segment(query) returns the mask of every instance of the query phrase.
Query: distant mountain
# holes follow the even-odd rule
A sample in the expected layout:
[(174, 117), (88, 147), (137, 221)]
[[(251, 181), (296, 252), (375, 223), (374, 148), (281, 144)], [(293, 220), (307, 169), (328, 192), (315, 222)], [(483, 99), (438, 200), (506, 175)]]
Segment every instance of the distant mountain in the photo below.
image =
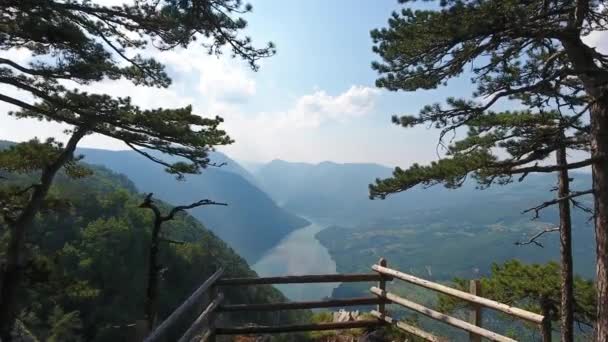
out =
[[(366, 222), (374, 222), (380, 219), (399, 219), (409, 217), (410, 213), (440, 209), (444, 213), (451, 212), (455, 214), (464, 206), (478, 207), (480, 201), (488, 205), (497, 204), (510, 206), (503, 215), (521, 216), (521, 211), (544, 200), (552, 198), (551, 188), (555, 186), (555, 175), (529, 175), (524, 182), (515, 182), (507, 186), (494, 186), (480, 191), (474, 181), (469, 181), (458, 189), (447, 189), (440, 185), (426, 188), (419, 186), (402, 193), (393, 195), (384, 200), (369, 200), (368, 185), (378, 178), (390, 177), (393, 169), (377, 164), (353, 163), (342, 164), (330, 162), (315, 164), (286, 162), (281, 160), (275, 160), (262, 167), (254, 174), (262, 188), (280, 204), (287, 209), (312, 218), (324, 219), (339, 225), (358, 226)], [(575, 177), (572, 189), (586, 189), (590, 187), (590, 176), (584, 173), (573, 173)], [(476, 214), (484, 217), (485, 212)]]
[[(557, 208), (544, 209), (539, 219), (532, 221), (532, 215), (523, 215), (522, 211), (553, 198), (556, 179), (554, 174), (536, 175), (531, 173), (524, 181), (480, 190), (473, 180), (469, 180), (460, 189), (447, 189), (440, 185), (428, 188), (418, 187), (382, 200), (368, 200), (368, 185), (378, 178), (390, 176), (392, 169), (374, 164), (340, 164), (328, 162), (317, 164), (295, 163), (275, 160), (260, 168), (255, 174), (264, 189), (286, 208), (324, 222), (333, 222), (334, 226), (319, 232), (316, 237), (328, 248), (340, 272), (354, 272), (365, 271), (381, 257), (387, 257), (392, 265), (407, 272), (438, 280), (448, 280), (455, 276), (475, 277), (488, 271), (491, 264), (515, 257), (528, 262), (541, 262), (558, 259), (559, 244), (556, 234), (542, 237), (543, 249), (535, 246), (514, 246), (516, 241), (525, 241), (544, 227), (557, 225)], [(580, 210), (573, 210), (575, 271), (590, 278), (594, 272), (593, 230), (588, 220), (589, 214)], [(572, 190), (585, 190), (591, 187), (590, 175), (586, 173), (572, 173)], [(352, 285), (342, 285), (334, 292), (335, 296), (360, 295), (366, 291), (356, 292)], [(591, 197), (578, 198), (586, 206), (592, 206)]]
[[(437, 204), (438, 189), (414, 189), (406, 197), (401, 194), (389, 198), (383, 201), (377, 200), (373, 201), (368, 198), (368, 185), (375, 179), (389, 176), (393, 172), (390, 168), (376, 164), (353, 163), (341, 164), (330, 162), (324, 162), (317, 164), (295, 163), (279, 160), (275, 160), (258, 169), (255, 175), (263, 189), (285, 208), (309, 217), (332, 221), (342, 225), (355, 225), (360, 224), (362, 220), (367, 221), (377, 217), (400, 216), (403, 212), (404, 206), (411, 208), (422, 208)], [(460, 192), (456, 197), (467, 197)]]
[(210, 167), (198, 175), (187, 175), (184, 181), (177, 181), (175, 177), (164, 172), (163, 167), (150, 161), (133, 151), (113, 151), (83, 148), (77, 151), (85, 156), (84, 162), (102, 165), (112, 170), (126, 175), (133, 181), (140, 192), (153, 192), (156, 197), (175, 205), (186, 204), (206, 198), (216, 201), (228, 203), (228, 207), (220, 206), (206, 206), (191, 210), (191, 214), (198, 219), (232, 247), (249, 262), (253, 263), (287, 234), (295, 229), (306, 225), (307, 221), (278, 207), (269, 196), (252, 184), (253, 177), (237, 163), (221, 153), (215, 152), (211, 157), (212, 161), (219, 163), (228, 163), (220, 168)]

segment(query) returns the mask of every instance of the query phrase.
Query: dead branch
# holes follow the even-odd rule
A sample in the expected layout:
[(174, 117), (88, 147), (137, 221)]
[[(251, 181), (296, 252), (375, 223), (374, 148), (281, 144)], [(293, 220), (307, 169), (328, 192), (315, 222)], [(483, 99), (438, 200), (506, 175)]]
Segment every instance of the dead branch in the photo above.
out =
[(175, 244), (182, 245), (188, 243), (183, 241), (178, 241), (162, 237), (159, 237), (159, 241), (164, 242)]
[(547, 228), (543, 230), (536, 234), (527, 241), (523, 242), (518, 241), (514, 243), (514, 244), (519, 246), (524, 245), (534, 244), (542, 248), (544, 248), (544, 247), (540, 242), (536, 241), (539, 238), (543, 235), (547, 233), (558, 231), (559, 231), (559, 227), (554, 227), (556, 228)]
[(162, 220), (165, 221), (172, 220), (177, 213), (181, 211), (183, 211), (201, 206), (210, 205), (218, 205), (225, 206), (229, 205), (226, 203), (216, 202), (208, 199), (204, 199), (197, 202), (188, 205), (178, 206), (174, 207), (169, 213), (168, 215), (163, 217)]
[(539, 218), (540, 211), (548, 207), (556, 204), (562, 201), (568, 200), (572, 200), (574, 198), (585, 195), (593, 193), (593, 189), (588, 189), (590, 190), (572, 192), (567, 196), (557, 198), (553, 200), (547, 201), (535, 207), (524, 210), (521, 214), (525, 214), (534, 211), (535, 215), (532, 220)]

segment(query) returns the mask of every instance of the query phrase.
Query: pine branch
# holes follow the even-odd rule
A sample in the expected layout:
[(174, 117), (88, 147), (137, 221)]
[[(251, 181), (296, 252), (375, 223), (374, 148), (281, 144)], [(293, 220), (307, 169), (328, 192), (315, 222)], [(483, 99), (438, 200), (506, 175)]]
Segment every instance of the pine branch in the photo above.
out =
[(590, 158), (585, 160), (573, 163), (570, 163), (566, 166), (552, 165), (546, 166), (542, 166), (536, 165), (528, 167), (523, 167), (510, 170), (507, 171), (508, 174), (523, 174), (524, 176), (532, 172), (545, 173), (549, 173), (557, 171), (564, 169), (576, 169), (584, 167), (591, 165), (599, 159), (597, 158)]

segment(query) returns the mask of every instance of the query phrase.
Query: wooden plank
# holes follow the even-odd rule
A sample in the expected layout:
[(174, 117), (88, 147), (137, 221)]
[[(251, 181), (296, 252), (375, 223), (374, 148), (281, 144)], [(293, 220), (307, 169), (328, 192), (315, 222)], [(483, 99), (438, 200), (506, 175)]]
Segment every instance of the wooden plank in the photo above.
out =
[(273, 277), (251, 278), (233, 278), (221, 279), (217, 282), (216, 286), (229, 286), (252, 285), (281, 284), (292, 284), (315, 283), (328, 283), (351, 282), (369, 282), (378, 281), (382, 278), (381, 275), (375, 273), (363, 274), (333, 274), (311, 275), (300, 275)]
[(258, 304), (246, 304), (226, 305), (222, 305), (218, 308), (218, 312), (235, 312), (264, 311), (290, 310), (319, 308), (340, 307), (344, 307), (364, 305), (376, 305), (385, 301), (384, 299), (376, 297), (362, 297), (360, 298), (334, 299), (319, 301), (270, 303)]
[(424, 315), (458, 328), (471, 332), (486, 338), (492, 341), (503, 342), (516, 342), (516, 340), (476, 326), (469, 323), (433, 310), (398, 296), (389, 292), (383, 291), (376, 287), (372, 287), (370, 291), (379, 296), (386, 298), (392, 302)]
[[(183, 335), (178, 342), (189, 342), (193, 338), (202, 331), (203, 325), (209, 318), (220, 304), (223, 300), (223, 294), (219, 293), (209, 304), (205, 309)], [(206, 331), (210, 331), (209, 329)]]
[(447, 339), (438, 337), (419, 328), (406, 323), (402, 321), (396, 320), (389, 316), (383, 314), (375, 310), (371, 310), (370, 314), (381, 320), (382, 320), (389, 324), (393, 325), (402, 330), (406, 332), (422, 338), (427, 341), (432, 342), (447, 342)]
[[(482, 308), (479, 304), (474, 304), (470, 314), (469, 322), (475, 326), (482, 327)], [(469, 285), (469, 293), (476, 296), (482, 296), (481, 287), (481, 282), (478, 280), (470, 280)], [(473, 333), (469, 333), (469, 342), (482, 342), (481, 337)]]
[(251, 326), (231, 328), (216, 328), (216, 335), (235, 335), (258, 334), (286, 333), (289, 332), (315, 331), (332, 330), (340, 330), (358, 328), (367, 328), (380, 326), (386, 324), (382, 321), (378, 320), (365, 320), (344, 322), (328, 323), (305, 324), (299, 325), (267, 326)]
[(199, 342), (206, 342), (210, 341), (210, 339), (213, 335), (214, 332), (211, 330), (207, 330), (202, 336)]
[(482, 297), (477, 296), (446, 286), (426, 280), (407, 274), (388, 268), (373, 264), (372, 269), (382, 274), (385, 274), (405, 281), (414, 284), (452, 296), (463, 300), (499, 311), (522, 319), (537, 324), (542, 324), (544, 316), (538, 314), (514, 307)]
[(179, 321), (185, 313), (189, 311), (201, 298), (205, 293), (223, 274), (223, 268), (220, 268), (212, 275), (196, 290), (172, 313), (143, 341), (146, 342), (154, 342), (163, 340), (164, 335), (168, 329)]

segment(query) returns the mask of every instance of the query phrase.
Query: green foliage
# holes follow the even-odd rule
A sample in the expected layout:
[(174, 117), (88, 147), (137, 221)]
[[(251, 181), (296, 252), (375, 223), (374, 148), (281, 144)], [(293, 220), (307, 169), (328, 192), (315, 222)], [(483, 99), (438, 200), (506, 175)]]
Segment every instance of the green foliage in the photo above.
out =
[(274, 54), (274, 45), (259, 49), (252, 46), (250, 38), (240, 37), (240, 33), (246, 26), (246, 21), (238, 15), (251, 11), (251, 6), (245, 5), (239, 0), (210, 1), (206, 0), (182, 1), (136, 1), (117, 6), (104, 6), (85, 0), (62, 3), (54, 1), (11, 0), (2, 3), (1, 19), (4, 24), (0, 28), (3, 38), (0, 49), (5, 50), (20, 48), (30, 52), (32, 59), (27, 66), (8, 59), (0, 59), (0, 83), (28, 93), (36, 99), (33, 103), (6, 95), (1, 95), (0, 100), (17, 106), (20, 110), (9, 113), (18, 118), (34, 118), (68, 124), (86, 133), (97, 133), (123, 141), (132, 149), (149, 148), (185, 158), (186, 162), (168, 163), (139, 151), (153, 161), (166, 166), (168, 172), (180, 176), (184, 173), (197, 173), (209, 163), (207, 156), (213, 146), (229, 144), (233, 141), (218, 127), (223, 121), (220, 117), (208, 118), (192, 113), (192, 107), (143, 109), (133, 104), (129, 97), (113, 97), (102, 94), (91, 94), (67, 88), (65, 79), (83, 86), (104, 80), (127, 79), (137, 86), (169, 87), (171, 81), (162, 63), (142, 55), (151, 47), (161, 50), (186, 47), (197, 40), (211, 54), (221, 54), (224, 47), (228, 47), (234, 56), (242, 57), (253, 69), (257, 69), (257, 60)]
[[(25, 282), (20, 292), (21, 301), (27, 304), (21, 312), (20, 320), (38, 336), (57, 341), (127, 341), (132, 331), (126, 326), (143, 317), (143, 308), (147, 254), (152, 220), (150, 213), (138, 207), (143, 199), (135, 193), (133, 184), (123, 177), (99, 167), (89, 167), (95, 172), (92, 176), (75, 180), (64, 173), (60, 174), (51, 192), (71, 199), (69, 212), (51, 211), (38, 214), (28, 245), (29, 262), (25, 275)], [(224, 243), (188, 215), (180, 214), (175, 220), (166, 223), (166, 238), (187, 243), (178, 245), (166, 243), (161, 248), (160, 260), (165, 270), (162, 277), (160, 292), (160, 318), (166, 317), (197, 287), (220, 266), (225, 268), (228, 276), (255, 276), (244, 260), (237, 255)], [(268, 285), (247, 289), (226, 289), (228, 303), (272, 302), (285, 301), (281, 293)], [(308, 314), (290, 312), (277, 317), (272, 314), (243, 315), (235, 314), (224, 317), (235, 323), (253, 322), (257, 323), (306, 321)], [(161, 202), (162, 209), (168, 211), (169, 207)]]
[[(551, 319), (556, 322), (560, 316), (559, 311), (561, 298), (560, 287), (561, 282), (560, 265), (554, 261), (544, 264), (525, 264), (517, 260), (511, 260), (501, 264), (494, 264), (489, 275), (480, 279), (483, 296), (507, 304), (542, 314), (541, 307), (544, 303), (550, 307), (552, 314)], [(576, 276), (574, 280), (574, 294), (575, 298), (574, 315), (575, 321), (589, 329), (595, 321), (595, 305), (596, 301), (594, 285), (592, 281)], [(462, 309), (471, 309), (468, 304), (448, 296), (440, 295), (438, 306), (442, 312), (455, 312)], [(461, 278), (455, 278), (452, 285), (464, 291), (468, 291), (468, 281)]]
[(73, 311), (65, 314), (60, 307), (55, 307), (49, 318), (50, 334), (46, 341), (51, 342), (58, 342), (62, 341), (71, 342), (77, 342), (82, 340), (79, 335), (79, 331), (82, 327), (82, 323), (79, 317), (79, 311)]
[(447, 156), (424, 167), (415, 163), (405, 170), (397, 167), (390, 178), (376, 180), (376, 184), (370, 185), (370, 197), (384, 199), (387, 195), (408, 190), (418, 185), (429, 186), (441, 184), (449, 188), (459, 188), (469, 176), (475, 179), (482, 188), (495, 184), (506, 184), (512, 182), (514, 175), (520, 174), (519, 181), (523, 180), (530, 172), (549, 172), (557, 170), (555, 165), (538, 166), (538, 163), (547, 159), (562, 145), (570, 149), (589, 150), (588, 140), (585, 134), (575, 134), (568, 137), (564, 137), (565, 120), (556, 112), (507, 111), (499, 113), (490, 112), (470, 119), (466, 123), (468, 130), (467, 136), (459, 140), (453, 140), (447, 147)]
[[(5, 149), (0, 149), (0, 171), (16, 173), (27, 173), (36, 172), (43, 169), (57, 159), (62, 152), (64, 147), (62, 143), (58, 142), (53, 138), (49, 138), (43, 142), (36, 138), (29, 141), (9, 146)], [(63, 166), (66, 174), (74, 178), (81, 178), (89, 175), (91, 172), (84, 167), (77, 164), (78, 158)]]
[[(376, 85), (391, 90), (416, 91), (444, 86), (450, 79), (469, 74), (476, 89), (471, 99), (447, 98), (445, 106), (437, 103), (424, 106), (417, 116), (407, 115), (392, 118), (394, 123), (407, 127), (424, 124), (441, 130), (440, 144), (447, 133), (457, 134), (460, 128), (468, 127), (468, 136), (459, 141), (451, 141), (446, 159), (427, 166), (414, 165), (405, 170), (397, 168), (392, 177), (381, 180), (370, 186), (370, 197), (378, 198), (409, 189), (417, 184), (430, 185), (442, 183), (449, 187), (458, 187), (470, 173), (485, 187), (494, 182), (503, 184), (511, 181), (514, 174), (526, 175), (530, 172), (552, 172), (554, 168), (528, 165), (545, 160), (559, 146), (589, 151), (589, 125), (579, 119), (588, 112), (589, 93), (595, 87), (578, 71), (593, 72), (594, 77), (603, 78), (607, 73), (604, 56), (582, 42), (583, 37), (593, 31), (603, 31), (607, 12), (599, 1), (590, 1), (579, 7), (573, 1), (521, 1), (485, 0), (481, 1), (439, 1), (439, 5), (423, 10), (405, 8), (391, 16), (387, 27), (371, 31), (374, 48), (380, 59), (371, 65), (380, 74)], [(491, 108), (506, 101), (530, 110), (497, 112)], [(571, 137), (560, 138), (564, 131), (572, 132)], [(590, 165), (589, 159), (577, 166)], [(576, 54), (584, 54), (585, 58), (576, 58)], [(415, 1), (401, 1), (407, 5)]]

